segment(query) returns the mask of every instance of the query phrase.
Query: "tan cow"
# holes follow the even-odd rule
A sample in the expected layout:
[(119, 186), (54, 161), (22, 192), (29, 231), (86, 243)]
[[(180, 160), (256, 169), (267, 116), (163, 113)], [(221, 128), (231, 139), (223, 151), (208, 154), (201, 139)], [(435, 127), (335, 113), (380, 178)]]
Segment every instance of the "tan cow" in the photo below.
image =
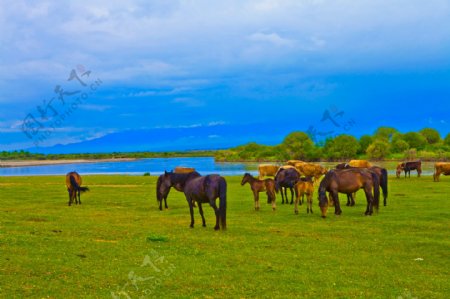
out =
[(304, 161), (298, 160), (288, 160), (286, 164), (289, 165), (294, 166), (298, 163), (305, 163)]
[(433, 175), (434, 181), (439, 181), (439, 178), (441, 174), (446, 175), (446, 176), (450, 175), (450, 163), (441, 162), (437, 162), (436, 164), (435, 162), (435, 171)]
[(181, 167), (179, 166), (174, 169), (174, 173), (189, 173), (197, 171), (194, 169), (196, 168), (185, 167)]
[(275, 176), (278, 171), (280, 167), (276, 165), (268, 164), (261, 164), (258, 166), (259, 178), (259, 179), (263, 179), (265, 175), (266, 176)]
[(352, 167), (363, 168), (368, 168), (372, 167), (371, 163), (366, 160), (350, 160), (352, 161), (348, 162), (348, 165)]
[(328, 170), (322, 166), (318, 164), (310, 163), (299, 163), (295, 165), (295, 167), (300, 174), (301, 176), (312, 177), (314, 178), (314, 182), (318, 181), (320, 177), (328, 172)]

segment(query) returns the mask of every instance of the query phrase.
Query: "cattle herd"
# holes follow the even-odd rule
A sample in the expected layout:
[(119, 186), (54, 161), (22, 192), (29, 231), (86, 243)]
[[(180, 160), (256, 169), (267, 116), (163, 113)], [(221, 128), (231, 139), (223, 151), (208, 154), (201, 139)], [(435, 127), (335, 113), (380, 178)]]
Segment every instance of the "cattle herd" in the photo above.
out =
[[(372, 215), (374, 209), (378, 210), (382, 190), (383, 202), (387, 206), (388, 187), (388, 178), (386, 169), (376, 166), (365, 160), (354, 160), (336, 165), (334, 169), (328, 169), (318, 164), (305, 162), (297, 160), (289, 160), (283, 165), (261, 164), (258, 168), (259, 177), (255, 178), (250, 173), (245, 173), (241, 181), (241, 185), (249, 184), (254, 198), (254, 210), (260, 210), (259, 193), (265, 192), (267, 196), (267, 202), (272, 205), (272, 209), (276, 211), (276, 192), (281, 194), (282, 204), (289, 204), (288, 191), (290, 189), (290, 204), (294, 204), (294, 194), (295, 198), (294, 212), (298, 215), (298, 205), (303, 203), (306, 195), (307, 213), (313, 213), (312, 203), (314, 192), (317, 186), (319, 203), (322, 217), (326, 217), (328, 206), (334, 206), (336, 215), (341, 215), (338, 193), (347, 194), (347, 206), (353, 206), (355, 202), (355, 195), (358, 190), (364, 190), (367, 202), (365, 215)], [(225, 178), (218, 175), (211, 175), (201, 176), (194, 168), (178, 167), (173, 171), (167, 172), (159, 176), (156, 188), (156, 193), (159, 204), (159, 210), (163, 210), (163, 202), (167, 210), (167, 197), (171, 188), (184, 193), (190, 209), (191, 219), (191, 227), (194, 227), (193, 207), (198, 207), (203, 226), (206, 226), (202, 204), (207, 203), (214, 209), (216, 216), (216, 230), (226, 228), (226, 200), (227, 184)], [(75, 204), (81, 204), (79, 193), (90, 190), (86, 187), (81, 187), (81, 177), (76, 173), (69, 173), (66, 177), (66, 183), (69, 196), (69, 207), (75, 200)], [(422, 172), (422, 161), (409, 161), (398, 164), (396, 170), (397, 179), (404, 172), (405, 177), (410, 176), (410, 171), (416, 171), (419, 178)], [(450, 175), (450, 163), (444, 162), (436, 162), (433, 177), (435, 182), (439, 181), (441, 175)], [(215, 204), (218, 197), (219, 207)]]

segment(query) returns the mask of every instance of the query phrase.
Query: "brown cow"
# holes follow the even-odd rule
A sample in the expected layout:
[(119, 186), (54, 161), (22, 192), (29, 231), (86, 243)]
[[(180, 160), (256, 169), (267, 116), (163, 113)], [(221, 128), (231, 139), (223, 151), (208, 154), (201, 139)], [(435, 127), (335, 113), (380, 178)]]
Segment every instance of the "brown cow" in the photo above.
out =
[(368, 168), (372, 167), (371, 163), (366, 160), (351, 160), (348, 164), (349, 166), (359, 168)]
[(275, 176), (278, 171), (280, 167), (276, 165), (268, 164), (262, 164), (258, 166), (259, 178), (259, 179), (263, 179), (265, 175), (266, 176)]
[(437, 181), (438, 183), (440, 175), (442, 174), (446, 176), (450, 175), (450, 163), (441, 162), (437, 162), (436, 164), (435, 162), (435, 171), (433, 175), (434, 181)]
[(305, 163), (304, 161), (298, 160), (288, 160), (286, 164), (289, 165), (294, 166), (298, 163)]
[(191, 173), (196, 171), (195, 168), (185, 167), (184, 167), (179, 166), (174, 169), (174, 173)]
[(327, 173), (327, 169), (322, 166), (318, 164), (310, 163), (298, 163), (294, 166), (300, 174), (301, 176), (310, 177), (314, 177), (314, 181), (316, 182), (323, 175)]

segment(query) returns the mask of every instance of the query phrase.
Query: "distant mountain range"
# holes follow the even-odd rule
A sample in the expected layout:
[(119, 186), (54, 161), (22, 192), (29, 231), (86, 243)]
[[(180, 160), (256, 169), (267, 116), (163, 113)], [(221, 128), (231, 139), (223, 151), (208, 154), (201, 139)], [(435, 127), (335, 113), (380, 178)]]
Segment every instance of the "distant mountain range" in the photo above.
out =
[(293, 131), (302, 129), (289, 126), (282, 128), (279, 126), (257, 125), (246, 126), (240, 125), (219, 124), (217, 125), (172, 128), (160, 128), (140, 130), (131, 130), (109, 134), (98, 138), (86, 141), (64, 145), (60, 144), (49, 147), (32, 148), (28, 151), (49, 154), (89, 153), (126, 152), (150, 151), (154, 152), (169, 151), (210, 150), (228, 148), (251, 142), (272, 145), (280, 143), (286, 135)]

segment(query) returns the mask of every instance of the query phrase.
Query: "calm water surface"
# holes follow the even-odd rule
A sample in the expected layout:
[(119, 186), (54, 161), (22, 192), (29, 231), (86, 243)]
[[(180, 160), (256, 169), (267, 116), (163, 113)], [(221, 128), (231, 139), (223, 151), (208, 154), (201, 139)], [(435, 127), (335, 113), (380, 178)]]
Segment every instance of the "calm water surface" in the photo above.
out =
[[(76, 171), (83, 174), (117, 174), (142, 175), (147, 172), (153, 175), (158, 175), (166, 170), (168, 171), (173, 169), (177, 166), (193, 167), (202, 174), (208, 174), (215, 173), (228, 176), (241, 175), (247, 171), (256, 176), (258, 163), (218, 163), (211, 157), (197, 157), (193, 158), (163, 158), (141, 159), (132, 161), (114, 162), (78, 163), (72, 164), (17, 167), (0, 168), (0, 176), (22, 176), (45, 175), (63, 175), (71, 171)], [(433, 175), (433, 162), (423, 162), (423, 175)], [(381, 162), (376, 164), (388, 169), (390, 174), (395, 174), (395, 162)], [(332, 162), (330, 163), (319, 163), (326, 167), (333, 167), (338, 163)], [(417, 175), (414, 171), (412, 175)]]

